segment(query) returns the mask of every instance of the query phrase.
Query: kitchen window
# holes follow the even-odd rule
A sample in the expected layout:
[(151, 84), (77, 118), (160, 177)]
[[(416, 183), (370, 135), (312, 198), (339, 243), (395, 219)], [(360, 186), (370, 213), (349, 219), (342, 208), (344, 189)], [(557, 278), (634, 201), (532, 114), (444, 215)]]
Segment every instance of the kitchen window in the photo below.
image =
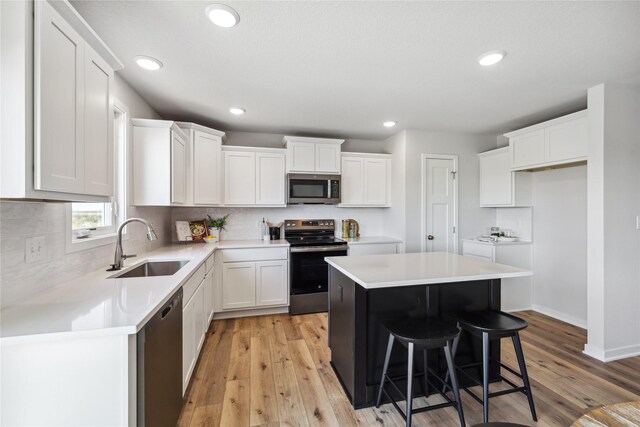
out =
[(67, 235), (66, 252), (69, 253), (104, 245), (114, 243), (118, 225), (126, 219), (127, 193), (127, 184), (126, 179), (129, 118), (129, 112), (126, 106), (117, 101), (114, 104), (114, 187), (114, 195), (110, 203), (68, 203), (66, 211)]

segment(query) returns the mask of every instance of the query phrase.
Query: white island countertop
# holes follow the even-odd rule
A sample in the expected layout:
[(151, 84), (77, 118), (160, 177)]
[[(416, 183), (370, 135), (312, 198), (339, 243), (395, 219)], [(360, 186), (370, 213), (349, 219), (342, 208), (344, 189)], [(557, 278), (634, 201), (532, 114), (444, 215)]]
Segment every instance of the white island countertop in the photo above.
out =
[(445, 252), (427, 252), (421, 253), (378, 255), (372, 255), (353, 257), (330, 257), (324, 258), (329, 264), (366, 289), (373, 289), (404, 286), (447, 283), (528, 276), (532, 275), (531, 271), (478, 259)]
[[(257, 240), (223, 240), (216, 244), (193, 243), (172, 244), (126, 261), (122, 271), (106, 271), (107, 267), (76, 279), (61, 283), (17, 303), (0, 310), (0, 335), (3, 343), (18, 340), (26, 340), (72, 334), (76, 336), (93, 336), (137, 333), (156, 312), (198, 269), (215, 250), (250, 248), (289, 247), (287, 240), (267, 241)], [(129, 270), (146, 261), (166, 261), (170, 260), (189, 260), (187, 264), (171, 276), (123, 278), (110, 277)]]

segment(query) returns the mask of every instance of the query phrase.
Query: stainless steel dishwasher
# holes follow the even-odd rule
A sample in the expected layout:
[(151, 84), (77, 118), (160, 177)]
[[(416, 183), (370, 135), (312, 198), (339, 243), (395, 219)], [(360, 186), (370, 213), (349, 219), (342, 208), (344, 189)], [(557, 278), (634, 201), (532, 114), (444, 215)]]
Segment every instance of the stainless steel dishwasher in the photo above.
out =
[(179, 417), (183, 403), (182, 396), (182, 307), (183, 291), (181, 287), (158, 311), (146, 324), (137, 336), (137, 425), (151, 427), (175, 426)]

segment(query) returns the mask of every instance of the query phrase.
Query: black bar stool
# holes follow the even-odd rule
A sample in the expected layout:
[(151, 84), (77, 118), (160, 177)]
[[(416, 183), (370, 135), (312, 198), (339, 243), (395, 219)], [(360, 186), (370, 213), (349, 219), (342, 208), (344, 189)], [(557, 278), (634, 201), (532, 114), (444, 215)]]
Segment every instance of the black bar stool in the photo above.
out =
[[(465, 423), (451, 347), (452, 341), (459, 336), (460, 331), (454, 322), (448, 322), (437, 319), (408, 319), (404, 318), (382, 322), (382, 326), (386, 328), (390, 334), (380, 383), (376, 403), (376, 407), (380, 406), (382, 394), (386, 396), (406, 421), (406, 426), (410, 427), (412, 414), (451, 406), (455, 406), (458, 412), (461, 426), (465, 427)], [(425, 396), (428, 396), (429, 383), (443, 396), (447, 402), (412, 410), (412, 403), (413, 395), (412, 391), (414, 374), (414, 353), (416, 349), (423, 351), (424, 375), (424, 388)], [(396, 339), (408, 349), (407, 390), (406, 396), (387, 374), (391, 353)], [(427, 350), (443, 348), (448, 368), (448, 374), (451, 378), (451, 387), (436, 373), (427, 367)], [(406, 401), (406, 412), (402, 410), (384, 388), (385, 382), (387, 380)], [(453, 390), (454, 400), (450, 399), (440, 388), (429, 381), (427, 373), (430, 373), (449, 389)], [(405, 379), (401, 377), (394, 380)]]
[[(525, 329), (528, 325), (526, 321), (510, 314), (501, 311), (492, 310), (457, 313), (454, 317), (458, 322), (458, 326), (463, 330), (482, 338), (483, 358), (482, 363), (474, 363), (457, 367), (460, 372), (478, 385), (483, 385), (483, 400), (467, 388), (463, 389), (476, 400), (483, 405), (483, 422), (488, 423), (489, 398), (516, 392), (522, 392), (527, 396), (533, 420), (537, 421), (535, 407), (519, 335), (520, 330)], [(519, 373), (499, 361), (500, 366), (522, 379), (524, 386), (520, 387), (509, 380), (500, 375), (500, 379), (510, 385), (513, 388), (492, 393), (489, 392), (489, 367), (490, 363), (489, 344), (490, 340), (498, 339), (511, 337), (520, 369)], [(482, 383), (464, 371), (466, 369), (482, 365), (483, 377)], [(454, 358), (460, 337), (454, 338), (453, 349)]]
[(513, 423), (505, 422), (490, 422), (488, 423), (476, 424), (471, 427), (530, 427), (525, 425)]

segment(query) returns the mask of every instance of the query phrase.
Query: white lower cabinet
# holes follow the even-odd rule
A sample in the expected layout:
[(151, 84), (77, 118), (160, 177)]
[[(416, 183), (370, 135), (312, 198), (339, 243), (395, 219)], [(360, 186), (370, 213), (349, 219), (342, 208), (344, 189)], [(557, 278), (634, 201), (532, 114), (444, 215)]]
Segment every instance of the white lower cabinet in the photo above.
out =
[(287, 278), (287, 261), (268, 261), (256, 262), (256, 306), (267, 306), (287, 304), (288, 297)]
[(372, 243), (370, 244), (363, 244), (353, 245), (349, 244), (348, 249), (348, 256), (369, 255), (394, 254), (398, 252), (396, 243)]
[(222, 256), (222, 262), (221, 297), (222, 301), (221, 310), (235, 310), (288, 305), (289, 297), (288, 274), (288, 253), (287, 248), (271, 248), (269, 249), (234, 249), (224, 250)]
[(183, 385), (182, 392), (185, 393), (206, 337), (206, 333), (210, 322), (213, 316), (214, 304), (213, 255), (211, 255), (204, 265), (198, 269), (183, 287), (183, 335), (182, 340), (183, 362)]
[[(496, 245), (482, 243), (471, 241), (463, 241), (463, 255), (471, 257), (521, 268), (528, 270), (532, 269), (532, 248), (531, 244), (504, 245)], [(530, 309), (532, 302), (532, 277), (520, 277), (516, 278), (501, 279), (501, 309), (507, 311), (516, 311)]]
[(256, 298), (255, 286), (256, 280), (256, 267), (255, 262), (238, 262), (234, 263), (227, 263), (223, 264), (223, 282), (222, 305), (222, 309), (235, 309), (251, 307), (255, 306)]

